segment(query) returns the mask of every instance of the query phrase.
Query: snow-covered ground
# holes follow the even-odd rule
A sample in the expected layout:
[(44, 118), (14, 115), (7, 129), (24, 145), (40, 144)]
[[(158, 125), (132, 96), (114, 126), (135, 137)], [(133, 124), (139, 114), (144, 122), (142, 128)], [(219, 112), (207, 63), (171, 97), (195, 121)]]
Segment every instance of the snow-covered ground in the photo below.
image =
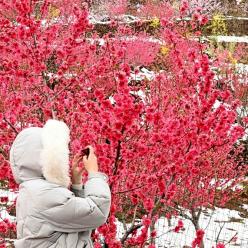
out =
[[(199, 225), (205, 231), (204, 240), (205, 248), (212, 248), (212, 246), (216, 246), (216, 242), (220, 242), (226, 244), (226, 248), (234, 248), (239, 247), (244, 248), (248, 248), (248, 218), (243, 218), (241, 214), (237, 211), (227, 209), (217, 208), (213, 210), (208, 209), (203, 211), (200, 218)], [(178, 218), (172, 218), (169, 225), (167, 218), (161, 218), (155, 223), (155, 228), (157, 232), (156, 247), (161, 248), (181, 248), (185, 246), (190, 246), (195, 237), (195, 230), (193, 224), (188, 220), (179, 216)], [(10, 203), (14, 201), (17, 195), (17, 193), (4, 190), (0, 190), (0, 197), (8, 196)], [(121, 222), (117, 221), (117, 230), (118, 238), (121, 238), (125, 231)], [(5, 209), (0, 208), (1, 214), (1, 218), (7, 218), (14, 222), (15, 216), (10, 216)], [(177, 224), (179, 219), (183, 220), (184, 228), (178, 233), (173, 231)], [(248, 205), (242, 205), (244, 210), (248, 211)]]
[(15, 192), (7, 190), (0, 189), (0, 197), (8, 197), (9, 201), (10, 202), (12, 203), (14, 201), (18, 194)]
[(216, 39), (217, 42), (228, 42), (243, 43), (248, 43), (248, 36), (223, 36), (219, 35), (217, 36), (208, 36), (208, 38), (212, 38)]
[[(205, 210), (203, 214), (201, 214), (200, 221), (199, 220), (200, 226), (205, 232), (204, 239), (205, 248), (211, 248), (219, 242), (225, 244), (226, 244), (226, 248), (237, 248), (235, 247), (248, 248), (248, 219), (242, 218), (240, 215), (240, 213), (234, 210), (216, 208), (214, 211), (210, 210)], [(161, 248), (181, 248), (185, 246), (191, 247), (191, 243), (195, 238), (195, 230), (193, 224), (188, 219), (180, 218), (171, 218), (170, 227), (167, 218), (160, 218), (155, 225), (155, 228), (157, 232), (156, 247)], [(183, 220), (184, 228), (178, 233), (174, 232), (173, 230), (177, 224), (179, 219)], [(124, 230), (123, 225), (118, 221), (117, 228), (118, 237), (122, 237)], [(244, 209), (248, 209), (248, 205), (244, 205)]]
[[(12, 191), (8, 191), (6, 190), (0, 189), (0, 197), (8, 197), (8, 206), (12, 204), (16, 198), (17, 197), (17, 193)], [(5, 208), (0, 206), (0, 218), (2, 219), (6, 218), (12, 221), (15, 221), (16, 218), (13, 216), (9, 215), (9, 214)]]
[[(107, 15), (90, 15), (89, 18), (89, 22), (93, 24), (111, 24), (111, 20), (109, 16)], [(141, 19), (137, 17), (132, 15), (127, 15), (128, 14), (124, 15), (119, 15), (111, 19), (117, 21), (120, 23), (130, 24), (131, 23), (135, 23)]]
[(236, 19), (237, 20), (248, 20), (248, 17), (244, 17), (240, 16), (241, 17), (231, 16), (225, 16), (225, 19), (228, 20)]

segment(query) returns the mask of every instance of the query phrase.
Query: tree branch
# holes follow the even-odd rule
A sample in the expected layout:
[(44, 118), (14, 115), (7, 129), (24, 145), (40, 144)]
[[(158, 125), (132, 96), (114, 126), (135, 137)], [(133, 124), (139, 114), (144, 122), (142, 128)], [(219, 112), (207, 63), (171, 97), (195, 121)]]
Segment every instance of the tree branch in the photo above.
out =
[(3, 120), (11, 127), (13, 131), (17, 134), (19, 133), (13, 125), (4, 117)]
[(140, 224), (136, 224), (138, 225), (133, 225), (128, 229), (130, 230), (127, 230), (123, 237), (120, 239), (122, 240), (120, 240), (123, 245), (124, 243), (128, 237), (129, 235), (130, 234), (144, 225)]

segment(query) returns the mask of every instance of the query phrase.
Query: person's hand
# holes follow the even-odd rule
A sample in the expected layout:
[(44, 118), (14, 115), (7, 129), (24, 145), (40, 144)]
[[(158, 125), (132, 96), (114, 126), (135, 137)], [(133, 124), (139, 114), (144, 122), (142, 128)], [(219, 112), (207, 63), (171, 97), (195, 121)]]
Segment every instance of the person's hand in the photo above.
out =
[(84, 169), (84, 167), (80, 168), (79, 166), (79, 162), (83, 160), (83, 158), (81, 154), (77, 154), (73, 159), (72, 164), (72, 173), (71, 178), (72, 184), (81, 184), (82, 182), (82, 173)]
[(88, 156), (83, 156), (83, 162), (85, 166), (85, 169), (89, 172), (87, 173), (92, 172), (98, 172), (98, 167), (97, 158), (94, 152), (94, 150), (92, 146), (89, 146), (85, 147), (90, 149), (90, 152), (88, 158), (86, 157)]

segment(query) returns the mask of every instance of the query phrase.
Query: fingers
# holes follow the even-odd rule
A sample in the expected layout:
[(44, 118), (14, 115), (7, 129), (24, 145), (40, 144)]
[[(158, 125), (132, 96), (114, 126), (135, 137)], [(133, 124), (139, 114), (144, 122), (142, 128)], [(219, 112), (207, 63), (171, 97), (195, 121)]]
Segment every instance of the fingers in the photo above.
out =
[(81, 154), (76, 154), (73, 159), (72, 163), (72, 167), (76, 167), (80, 161), (81, 159), (82, 161), (82, 157)]
[(83, 171), (84, 169), (85, 171), (85, 167), (83, 166), (82, 166), (79, 171), (80, 175)]
[[(84, 163), (86, 160), (87, 162), (88, 158), (87, 156), (81, 156), (83, 155), (79, 153), (75, 155), (72, 162), (72, 167), (73, 167), (77, 166), (78, 162), (80, 162), (82, 159)], [(89, 156), (95, 155), (94, 148), (90, 145), (88, 145), (84, 148), (89, 148), (90, 152), (89, 151)]]
[(88, 161), (87, 156), (83, 156), (83, 163), (85, 164), (86, 161)]

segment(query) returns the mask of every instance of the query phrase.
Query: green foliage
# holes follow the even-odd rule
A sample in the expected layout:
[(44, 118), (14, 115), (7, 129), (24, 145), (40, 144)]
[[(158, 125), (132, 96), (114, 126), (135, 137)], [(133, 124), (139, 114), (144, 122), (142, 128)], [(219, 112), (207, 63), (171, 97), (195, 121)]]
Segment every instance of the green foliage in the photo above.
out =
[(227, 35), (228, 32), (226, 23), (225, 18), (223, 15), (218, 13), (218, 14), (213, 15), (210, 26), (209, 27), (211, 30), (212, 35)]

